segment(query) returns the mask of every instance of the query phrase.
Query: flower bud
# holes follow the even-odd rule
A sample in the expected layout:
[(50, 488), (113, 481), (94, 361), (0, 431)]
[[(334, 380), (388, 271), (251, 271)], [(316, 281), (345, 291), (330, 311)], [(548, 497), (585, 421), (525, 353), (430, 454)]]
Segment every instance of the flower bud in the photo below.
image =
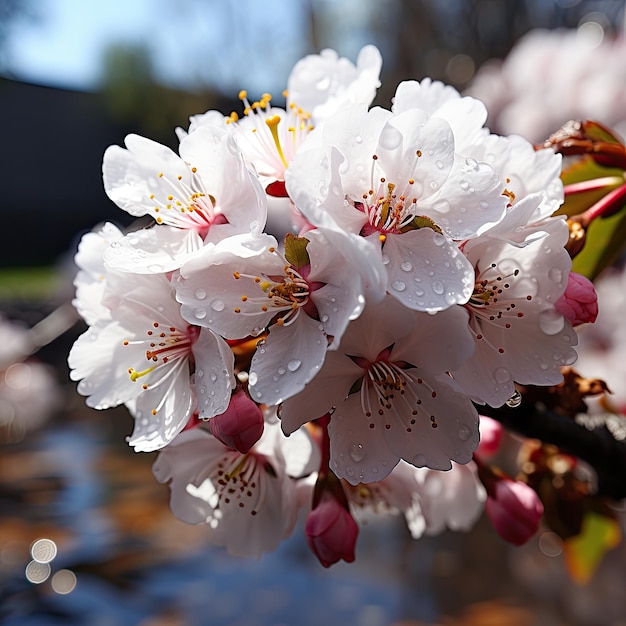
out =
[(237, 450), (243, 454), (247, 453), (260, 438), (264, 428), (264, 418), (259, 406), (251, 400), (244, 390), (239, 389), (232, 396), (229, 404), (225, 412), (210, 419), (208, 425), (210, 433), (225, 445)]
[(597, 295), (593, 283), (583, 276), (574, 272), (570, 272), (568, 279), (568, 283), (564, 294), (555, 302), (555, 308), (571, 322), (575, 326), (585, 323), (591, 323), (595, 321), (598, 313)]
[(543, 512), (543, 506), (536, 493), (533, 489), (524, 483), (506, 478), (502, 478), (491, 484), (491, 489), (488, 489), (488, 496), (485, 506), (486, 513), (493, 527), (502, 538), (515, 545), (521, 545), (528, 541), (537, 531)]
[(305, 525), (306, 540), (309, 547), (324, 567), (328, 567), (342, 559), (348, 562), (353, 562), (355, 558), (355, 547), (358, 534), (358, 527), (350, 512), (346, 497), (340, 482), (330, 470), (328, 474), (320, 475), (315, 486), (313, 508), (307, 517)]
[(499, 422), (489, 417), (481, 415), (479, 424), (480, 440), (478, 448), (475, 452), (481, 459), (485, 459), (494, 455), (497, 451), (501, 442), (503, 434), (503, 427)]

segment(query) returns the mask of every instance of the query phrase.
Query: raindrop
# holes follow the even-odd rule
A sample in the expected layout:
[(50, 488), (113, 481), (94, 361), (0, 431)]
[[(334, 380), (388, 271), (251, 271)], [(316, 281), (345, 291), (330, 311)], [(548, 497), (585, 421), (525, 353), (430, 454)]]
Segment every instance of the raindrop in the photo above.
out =
[(419, 453), (413, 458), (413, 464), (417, 467), (424, 467), (426, 464), (426, 458), (423, 454)]
[(470, 438), (471, 432), (470, 428), (466, 425), (461, 425), (457, 432), (458, 438), (462, 441), (466, 441)]
[(393, 150), (397, 148), (402, 142), (402, 135), (399, 130), (388, 124), (386, 124), (382, 130), (379, 139), (379, 144), (381, 148), (389, 150)]
[(402, 270), (406, 272), (410, 272), (413, 268), (411, 262), (407, 261), (403, 261), (400, 266)]
[(401, 292), (405, 290), (406, 288), (406, 284), (402, 281), (397, 280), (397, 281), (392, 282), (391, 287), (397, 291)]
[(551, 268), (548, 273), (548, 275), (549, 279), (553, 281), (553, 282), (560, 283), (562, 279), (562, 271), (558, 268)]
[(193, 313), (195, 318), (199, 320), (201, 320), (205, 318), (207, 313), (205, 309), (203, 308), (196, 308)]
[[(258, 381), (258, 377), (256, 373), (252, 371), (249, 375), (248, 382), (250, 386), (254, 386), (257, 382)], [(260, 397), (261, 393), (257, 393), (257, 397)]]
[(433, 236), (432, 240), (434, 244), (440, 247), (444, 244), (446, 240), (445, 236), (440, 233), (435, 233)]
[(438, 169), (443, 169), (444, 165), (442, 161), (441, 160), (437, 160), (435, 164)]
[(432, 289), (436, 294), (441, 295), (445, 292), (445, 288), (442, 282), (438, 280), (437, 280), (432, 283)]
[(470, 186), (470, 185), (467, 180), (463, 180), (460, 182), (460, 186), (463, 191), (468, 191)]
[(199, 288), (195, 290), (195, 296), (198, 300), (202, 300), (206, 298), (207, 294), (205, 290), (200, 288)]
[(211, 382), (215, 383), (217, 380), (217, 375), (215, 373), (211, 373), (210, 378)]
[(211, 307), (214, 311), (219, 312), (224, 310), (225, 306), (224, 302), (220, 299), (216, 299), (211, 302)]
[(516, 408), (520, 406), (522, 402), (522, 397), (520, 393), (516, 390), (510, 398), (506, 401), (506, 405), (511, 408)]
[(350, 465), (346, 466), (346, 474), (351, 477), (354, 475), (354, 470)]
[(471, 157), (467, 157), (465, 160), (465, 163), (467, 167), (472, 169), (477, 171), (478, 167), (478, 163), (475, 159)]
[(539, 325), (542, 331), (548, 335), (555, 335), (563, 330), (565, 324), (564, 317), (555, 309), (546, 309), (539, 314)]
[(197, 371), (196, 369), (196, 378), (202, 378), (204, 375), (204, 371), (202, 369), (198, 369)]
[(361, 144), (363, 141), (363, 140), (362, 136), (358, 135), (355, 137), (355, 141), (357, 144)]
[(287, 368), (290, 372), (294, 372), (299, 369), (302, 363), (300, 360), (296, 359), (291, 359), (287, 364)]
[(365, 450), (362, 444), (351, 444), (349, 450), (349, 454), (352, 460), (357, 463), (361, 462), (365, 456)]
[(278, 370), (279, 375), (284, 375), (286, 371), (285, 368), (281, 367), (279, 367)]
[(321, 316), (320, 321), (324, 323), (328, 321), (329, 318), (327, 314), (326, 316), (325, 314)]
[(496, 383), (504, 384), (511, 380), (511, 373), (507, 368), (501, 367), (495, 370), (494, 375), (494, 379)]

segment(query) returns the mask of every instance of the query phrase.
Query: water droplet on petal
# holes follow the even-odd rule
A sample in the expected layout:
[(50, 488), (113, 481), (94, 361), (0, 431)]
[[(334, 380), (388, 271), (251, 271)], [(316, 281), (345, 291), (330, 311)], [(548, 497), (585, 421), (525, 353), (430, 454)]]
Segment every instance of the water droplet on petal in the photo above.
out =
[(358, 135), (355, 137), (355, 141), (357, 144), (361, 144), (363, 141), (363, 140), (362, 136)]
[(559, 313), (556, 309), (546, 309), (539, 314), (539, 326), (543, 332), (549, 335), (554, 335), (562, 331), (565, 325), (565, 321), (563, 315)]
[(402, 142), (402, 135), (399, 130), (388, 124), (386, 124), (383, 128), (379, 137), (379, 143), (380, 147), (389, 150), (395, 150)]
[(442, 282), (438, 280), (434, 281), (433, 280), (432, 286), (431, 284), (432, 289), (436, 294), (441, 295), (445, 292), (445, 288)]
[(462, 441), (467, 441), (470, 437), (471, 433), (471, 429), (466, 425), (461, 425), (457, 432), (458, 438)]
[(548, 273), (548, 275), (549, 279), (553, 281), (553, 282), (560, 283), (563, 277), (562, 272), (559, 268), (551, 268)]
[(520, 406), (522, 402), (522, 397), (520, 393), (516, 390), (510, 398), (506, 401), (506, 405), (511, 408), (516, 408)]
[(406, 284), (402, 281), (397, 280), (397, 281), (392, 282), (391, 287), (397, 291), (401, 292), (405, 290), (406, 288)]
[(413, 268), (412, 263), (408, 261), (403, 261), (400, 266), (402, 270), (406, 272), (410, 272)]
[(439, 169), (443, 169), (444, 165), (442, 161), (441, 160), (437, 160), (435, 163), (436, 167)]
[(413, 458), (413, 464), (417, 467), (424, 467), (426, 464), (426, 459), (424, 455), (420, 453)]
[[(258, 381), (258, 377), (256, 373), (252, 371), (249, 375), (248, 382), (250, 386), (254, 386)], [(257, 394), (257, 397), (260, 397), (260, 394)]]
[(357, 463), (361, 462), (365, 456), (365, 452), (364, 448), (362, 444), (351, 444), (349, 450), (349, 454), (353, 461)]
[(214, 311), (219, 312), (224, 310), (225, 306), (224, 302), (220, 299), (216, 299), (211, 302), (211, 307)]
[(201, 300), (205, 299), (207, 295), (206, 291), (203, 289), (199, 288), (195, 290), (195, 295), (196, 299)]
[(433, 236), (432, 240), (434, 244), (438, 246), (442, 246), (446, 241), (446, 240), (445, 236), (440, 233), (435, 233)]
[(287, 369), (292, 372), (294, 372), (299, 369), (302, 363), (301, 361), (297, 359), (292, 359), (294, 360), (290, 360), (287, 364)]
[(354, 470), (350, 465), (346, 466), (346, 474), (351, 477), (354, 475)]
[(211, 373), (210, 378), (211, 382), (215, 383), (217, 380), (217, 375), (215, 373)]
[(198, 308), (194, 309), (193, 314), (196, 319), (201, 320), (205, 318), (207, 314), (205, 309), (203, 308)]
[(468, 191), (470, 186), (469, 182), (465, 180), (463, 180), (459, 182), (461, 189), (464, 191)]
[(278, 370), (279, 375), (284, 375), (286, 371), (285, 368), (281, 367), (279, 367)]
[(495, 370), (494, 375), (494, 379), (496, 383), (503, 384), (511, 380), (511, 373), (507, 368), (501, 367)]

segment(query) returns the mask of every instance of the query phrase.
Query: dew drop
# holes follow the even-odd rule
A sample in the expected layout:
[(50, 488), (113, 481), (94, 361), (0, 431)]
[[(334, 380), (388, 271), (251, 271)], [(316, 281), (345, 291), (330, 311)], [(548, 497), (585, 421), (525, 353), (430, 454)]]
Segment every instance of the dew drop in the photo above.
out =
[(225, 306), (224, 302), (220, 299), (216, 299), (211, 302), (211, 307), (214, 311), (219, 312), (224, 310)]
[(438, 280), (434, 281), (431, 286), (433, 291), (433, 292), (439, 295), (443, 294), (445, 290), (445, 288), (442, 282)]
[(408, 261), (403, 261), (400, 266), (402, 270), (406, 272), (410, 272), (413, 268), (412, 263)]
[(393, 281), (391, 285), (393, 289), (400, 292), (404, 291), (406, 288), (406, 284), (402, 281), (396, 280), (398, 281)]
[(413, 464), (417, 467), (424, 467), (426, 464), (426, 458), (423, 454), (419, 453), (413, 458)]
[(298, 370), (300, 367), (302, 363), (300, 360), (296, 359), (291, 359), (287, 364), (287, 368), (290, 372), (294, 372)]
[(346, 474), (351, 477), (354, 475), (354, 470), (350, 465), (346, 466)]
[(361, 144), (363, 141), (363, 137), (359, 135), (358, 134), (355, 138), (355, 142), (358, 144)]
[(389, 150), (395, 150), (402, 142), (402, 135), (399, 130), (388, 124), (386, 124), (383, 128), (379, 137), (379, 144), (381, 148)]
[(436, 167), (439, 169), (443, 169), (444, 165), (442, 161), (441, 160), (437, 160), (435, 163)]
[(327, 314), (326, 316), (325, 314), (321, 316), (320, 321), (324, 323), (328, 321), (329, 318)]
[(205, 309), (203, 308), (195, 308), (193, 312), (195, 318), (199, 320), (201, 320), (205, 318), (207, 314)]
[(205, 299), (207, 295), (206, 291), (203, 289), (199, 288), (195, 290), (195, 295), (196, 299), (201, 300)]
[(551, 268), (548, 273), (548, 275), (549, 279), (553, 281), (553, 282), (560, 283), (562, 279), (562, 271), (558, 268)]
[(459, 439), (462, 441), (466, 441), (470, 438), (471, 432), (470, 428), (466, 425), (461, 425), (458, 430), (457, 434)]
[(496, 369), (493, 376), (496, 383), (503, 384), (509, 382), (511, 379), (511, 373), (507, 368), (501, 367)]
[(279, 375), (284, 375), (286, 371), (285, 368), (281, 367), (279, 367), (278, 370)]
[(522, 397), (520, 393), (516, 390), (510, 398), (506, 401), (506, 405), (511, 408), (516, 408), (520, 406), (522, 402)]
[(217, 375), (215, 373), (211, 373), (210, 378), (211, 382), (215, 383), (217, 380)]
[(196, 373), (196, 378), (202, 378), (204, 375), (204, 371), (201, 369), (197, 369), (195, 375)]
[(362, 444), (351, 444), (349, 450), (349, 454), (351, 458), (355, 463), (359, 463), (364, 459), (365, 455), (365, 450)]
[[(254, 386), (258, 381), (258, 377), (256, 373), (252, 371), (249, 375), (248, 382), (250, 386)], [(260, 397), (261, 393), (257, 393), (257, 397)]]
[(548, 335), (554, 335), (562, 331), (565, 325), (564, 317), (555, 309), (546, 309), (539, 314), (539, 325), (542, 331)]
[(468, 191), (470, 187), (469, 181), (463, 180), (461, 181), (460, 182), (460, 186), (463, 191)]

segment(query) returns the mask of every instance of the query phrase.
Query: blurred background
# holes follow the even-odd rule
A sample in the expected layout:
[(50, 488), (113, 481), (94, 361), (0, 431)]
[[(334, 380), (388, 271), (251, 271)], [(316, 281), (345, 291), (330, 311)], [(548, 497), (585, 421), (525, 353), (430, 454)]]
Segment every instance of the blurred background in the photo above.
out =
[(254, 562), (234, 560), (205, 544), (202, 530), (175, 521), (168, 508), (169, 491), (153, 479), (150, 469), (155, 455), (136, 455), (124, 443), (133, 426), (125, 410), (98, 412), (87, 409), (69, 379), (65, 358), (73, 341), (83, 330), (67, 303), (72, 299), (73, 255), (80, 235), (106, 219), (125, 227), (131, 219), (106, 198), (100, 181), (103, 150), (132, 131), (176, 148), (175, 126), (187, 127), (189, 116), (210, 109), (239, 111), (238, 90), (246, 88), (254, 99), (269, 91), (278, 103), (291, 68), (300, 57), (330, 46), (353, 61), (362, 45), (376, 43), (383, 55), (382, 85), (375, 102), (387, 107), (399, 81), (431, 76), (486, 101), (490, 127), (495, 133), (519, 133), (539, 143), (569, 119), (595, 118), (626, 133), (626, 57), (624, 0), (238, 0), (147, 0), (92, 2), (77, 0), (0, 0), (0, 181), (0, 440), (0, 622), (10, 624), (149, 625), (340, 624), (360, 626), (443, 624), (535, 626), (626, 625), (626, 555), (621, 547), (609, 552), (587, 586), (576, 585), (568, 574), (557, 537), (546, 531), (522, 549), (509, 549), (481, 519), (474, 532), (411, 541), (400, 520), (372, 521), (360, 534), (356, 562), (324, 570), (308, 551), (300, 527), (279, 551)]

